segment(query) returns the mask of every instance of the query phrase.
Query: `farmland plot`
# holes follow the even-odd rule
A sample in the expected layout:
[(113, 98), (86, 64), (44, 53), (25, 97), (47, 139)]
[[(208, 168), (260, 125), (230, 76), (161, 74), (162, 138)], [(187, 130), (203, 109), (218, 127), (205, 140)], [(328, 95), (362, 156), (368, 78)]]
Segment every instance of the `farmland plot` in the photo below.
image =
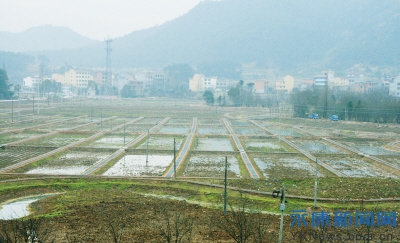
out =
[(161, 176), (162, 174), (167, 168), (171, 163), (173, 159), (173, 155), (149, 155), (147, 164), (146, 162), (146, 155), (126, 155), (121, 159), (112, 167), (103, 174), (107, 176)]
[(53, 147), (61, 147), (80, 140), (82, 139), (90, 136), (90, 134), (58, 134), (40, 139), (34, 141), (30, 141), (23, 144), (23, 145), (27, 146), (46, 147), (46, 146)]
[(129, 133), (147, 133), (148, 130), (154, 126), (155, 125), (149, 124), (142, 124), (138, 125), (135, 123), (136, 124), (126, 126), (125, 129), (126, 132)]
[(253, 124), (247, 121), (234, 120), (230, 120), (231, 125), (234, 126), (248, 127), (252, 127), (253, 125)]
[(195, 149), (195, 150), (204, 151), (234, 151), (229, 139), (227, 138), (197, 138), (197, 145)]
[[(225, 157), (221, 156), (201, 155), (191, 156), (185, 171), (183, 174), (186, 177), (218, 177), (223, 178), (225, 171)], [(234, 156), (228, 156), (228, 177), (241, 178), (240, 173), (238, 161)]]
[(258, 128), (253, 126), (243, 127), (234, 126), (233, 128), (236, 134), (239, 135), (266, 135), (266, 132)]
[(203, 118), (205, 119), (199, 119), (199, 125), (208, 125), (215, 126), (220, 125), (222, 124), (220, 120), (218, 119), (209, 119)]
[(42, 128), (48, 129), (53, 131), (56, 130), (62, 131), (63, 130), (67, 130), (76, 126), (77, 126), (89, 123), (90, 121), (91, 120), (83, 119), (78, 119), (74, 120), (69, 120), (69, 121), (52, 124), (48, 126)]
[[(118, 148), (123, 146), (124, 144), (124, 136), (120, 134), (119, 135), (111, 134), (112, 135), (107, 135), (104, 137), (93, 142), (86, 146), (84, 147), (95, 148)], [(134, 139), (136, 137), (129, 134), (128, 133), (125, 137), (125, 143), (126, 143)]]
[(258, 152), (266, 152), (270, 153), (283, 152), (290, 152), (284, 142), (279, 142), (279, 140), (277, 139), (262, 139), (264, 140), (258, 139), (252, 139), (248, 138), (243, 140), (247, 151)]
[(168, 122), (167, 124), (169, 125), (173, 125), (178, 124), (187, 125), (189, 127), (191, 126), (192, 120), (193, 119), (177, 118), (171, 118)]
[(51, 149), (43, 148), (37, 148), (33, 149), (21, 147), (8, 147), (4, 150), (0, 148), (0, 168), (4, 168), (13, 164), (41, 155), (51, 151)]
[(386, 149), (382, 146), (389, 143), (389, 140), (381, 139), (377, 139), (357, 138), (346, 138), (342, 139), (336, 139), (334, 140), (345, 145), (356, 149), (366, 154), (373, 155), (400, 155), (400, 153), (398, 152)]
[(290, 140), (293, 142), (297, 145), (301, 147), (303, 149), (311, 153), (320, 153), (325, 154), (329, 153), (334, 154), (346, 154), (346, 151), (337, 149), (334, 147), (333, 147), (322, 141), (316, 140), (302, 140), (296, 139), (298, 140)]
[(346, 174), (351, 177), (386, 177), (397, 178), (396, 176), (379, 168), (375, 166), (369, 161), (365, 159), (359, 157), (339, 156), (331, 157), (333, 156), (325, 156), (321, 159), (335, 169)]
[[(148, 143), (148, 148), (152, 150), (173, 150), (174, 146), (173, 139), (175, 138), (171, 137), (164, 137), (154, 136), (150, 136)], [(180, 148), (181, 145), (183, 141), (183, 137), (176, 137), (175, 139), (176, 145), (176, 149)], [(137, 148), (141, 149), (147, 149), (147, 138), (145, 138), (143, 143)]]
[(189, 133), (190, 125), (184, 126), (179, 126), (181, 127), (176, 126), (172, 126), (164, 125), (158, 132), (158, 133), (169, 134), (187, 134)]
[(161, 122), (164, 118), (155, 118), (147, 117), (146, 119), (146, 117), (142, 119), (135, 124), (145, 124), (154, 126), (155, 125)]
[[(315, 169), (305, 157), (296, 156), (288, 155), (283, 156), (275, 155), (269, 155), (268, 157), (254, 158), (254, 161), (265, 177), (284, 178), (298, 178), (311, 177), (315, 175)], [(325, 176), (321, 173), (319, 173), (319, 176)]]
[(32, 137), (38, 136), (43, 134), (45, 133), (37, 132), (24, 131), (22, 132), (16, 132), (0, 135), (0, 144), (7, 144), (16, 141), (21, 140)]
[(78, 175), (83, 173), (87, 169), (100, 160), (105, 158), (111, 154), (109, 153), (98, 153), (82, 151), (71, 151), (53, 160), (46, 163), (42, 164), (38, 167), (28, 171), (27, 174), (38, 174), (61, 175)]
[(377, 157), (390, 163), (399, 167), (400, 167), (400, 156), (374, 156)]
[(217, 135), (224, 135), (228, 134), (228, 133), (224, 127), (220, 126), (198, 126), (197, 131), (198, 134)]
[(294, 129), (286, 127), (283, 127), (283, 126), (279, 128), (279, 126), (276, 126), (272, 127), (265, 127), (273, 133), (277, 135), (288, 137), (302, 137), (307, 136), (302, 133), (301, 133)]

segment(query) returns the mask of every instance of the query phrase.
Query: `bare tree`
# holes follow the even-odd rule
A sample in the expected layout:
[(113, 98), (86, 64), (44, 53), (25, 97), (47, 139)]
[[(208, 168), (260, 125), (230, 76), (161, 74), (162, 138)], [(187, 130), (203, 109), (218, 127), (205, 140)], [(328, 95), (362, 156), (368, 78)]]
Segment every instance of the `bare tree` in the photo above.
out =
[(230, 210), (226, 216), (220, 216), (220, 221), (217, 225), (218, 228), (229, 235), (234, 241), (238, 243), (255, 242), (265, 242), (267, 235), (267, 230), (268, 224), (267, 220), (262, 218), (259, 210), (256, 209), (257, 213), (249, 213), (251, 212), (246, 208), (250, 206), (250, 202), (245, 198), (241, 194), (238, 207), (236, 209), (230, 204)]
[(176, 208), (172, 209), (168, 208), (164, 205), (161, 205), (159, 209), (155, 211), (156, 221), (151, 225), (155, 230), (159, 232), (164, 241), (169, 243), (190, 242), (193, 228), (193, 219), (190, 218), (184, 215), (184, 213), (180, 211), (172, 211), (177, 209)]

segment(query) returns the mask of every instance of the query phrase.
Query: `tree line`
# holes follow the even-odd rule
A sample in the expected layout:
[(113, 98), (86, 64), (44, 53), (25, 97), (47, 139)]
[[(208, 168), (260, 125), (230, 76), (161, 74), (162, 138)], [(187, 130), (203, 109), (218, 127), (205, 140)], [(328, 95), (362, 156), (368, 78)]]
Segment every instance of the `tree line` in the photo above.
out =
[(383, 88), (373, 90), (373, 92), (363, 93), (358, 93), (347, 91), (336, 91), (329, 88), (315, 88), (303, 91), (295, 92), (290, 96), (290, 102), (293, 106), (293, 113), (294, 117), (304, 118), (305, 117), (312, 113), (318, 113), (321, 117), (326, 118), (332, 115), (338, 115), (341, 120), (368, 122), (391, 123), (400, 123), (400, 100), (398, 97), (390, 96), (387, 90)]

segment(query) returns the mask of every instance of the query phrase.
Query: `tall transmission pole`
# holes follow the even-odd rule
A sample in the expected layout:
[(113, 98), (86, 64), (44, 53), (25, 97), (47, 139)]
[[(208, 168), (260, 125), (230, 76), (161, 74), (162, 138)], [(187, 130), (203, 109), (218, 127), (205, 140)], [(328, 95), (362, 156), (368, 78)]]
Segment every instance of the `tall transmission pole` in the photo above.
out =
[(111, 49), (112, 51), (111, 45), (112, 39), (108, 38), (109, 39), (105, 40), (106, 44), (106, 70), (105, 77), (106, 75), (105, 82), (105, 83), (103, 87), (103, 94), (106, 95), (114, 95), (113, 89), (113, 85), (111, 69)]

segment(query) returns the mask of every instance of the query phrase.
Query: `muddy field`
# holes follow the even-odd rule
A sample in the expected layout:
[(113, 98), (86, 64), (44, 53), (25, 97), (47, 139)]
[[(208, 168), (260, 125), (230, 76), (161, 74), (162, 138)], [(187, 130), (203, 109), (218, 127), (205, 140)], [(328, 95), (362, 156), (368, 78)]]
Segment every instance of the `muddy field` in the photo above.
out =
[[(80, 100), (80, 105), (73, 106), (74, 103), (54, 104), (54, 108), (43, 109), (40, 114), (31, 114), (25, 117), (32, 122), (22, 121), (12, 123), (0, 123), (0, 129), (7, 131), (0, 135), (0, 144), (12, 143), (0, 152), (0, 168), (4, 168), (40, 155), (49, 153), (50, 161), (43, 158), (27, 165), (27, 169), (17, 169), (25, 173), (56, 174), (79, 174), (94, 166), (101, 160), (107, 161), (103, 165), (109, 172), (102, 175), (135, 176), (161, 175), (172, 164), (173, 138), (176, 140), (176, 154), (183, 154), (179, 161), (184, 161), (185, 171), (182, 175), (192, 177), (221, 176), (221, 167), (216, 161), (216, 156), (230, 156), (234, 153), (244, 152), (251, 154), (249, 163), (266, 177), (272, 175), (279, 177), (313, 177), (313, 163), (302, 153), (308, 153), (317, 157), (321, 156), (331, 166), (351, 177), (393, 177), (390, 171), (384, 170), (378, 164), (367, 159), (354, 160), (354, 155), (361, 153), (367, 155), (386, 158), (388, 163), (399, 166), (400, 149), (395, 146), (388, 146), (400, 138), (400, 129), (396, 129), (396, 125), (379, 125), (367, 123), (335, 122), (324, 120), (296, 119), (288, 118), (288, 114), (280, 118), (266, 115), (267, 111), (254, 108), (219, 107), (217, 111), (197, 103), (165, 100), (160, 101), (143, 99), (140, 103), (118, 100), (110, 102), (106, 100), (94, 100), (90, 102), (91, 106), (84, 106), (84, 100)], [(247, 176), (255, 176), (247, 174), (243, 161), (238, 160), (229, 172), (232, 177)], [(165, 151), (168, 159), (158, 165), (144, 165), (142, 156), (163, 156)], [(77, 144), (72, 147), (86, 156), (61, 160), (68, 153), (64, 150), (72, 144)], [(109, 157), (121, 149), (131, 149), (127, 156)], [(190, 151), (197, 152), (211, 152), (198, 158), (185, 156)], [(235, 134), (230, 134), (222, 119), (225, 119)], [(135, 112), (127, 114), (123, 109), (118, 109), (119, 105)], [(122, 125), (140, 117), (137, 121), (126, 125), (124, 130)], [(333, 144), (323, 138), (328, 138), (339, 144)], [(238, 137), (239, 144), (234, 143), (234, 136)], [(97, 135), (94, 139), (86, 141), (89, 137)], [(195, 117), (197, 121), (194, 128), (192, 127)], [(34, 125), (36, 129), (28, 129)], [(3, 117), (4, 121), (10, 118)]]

